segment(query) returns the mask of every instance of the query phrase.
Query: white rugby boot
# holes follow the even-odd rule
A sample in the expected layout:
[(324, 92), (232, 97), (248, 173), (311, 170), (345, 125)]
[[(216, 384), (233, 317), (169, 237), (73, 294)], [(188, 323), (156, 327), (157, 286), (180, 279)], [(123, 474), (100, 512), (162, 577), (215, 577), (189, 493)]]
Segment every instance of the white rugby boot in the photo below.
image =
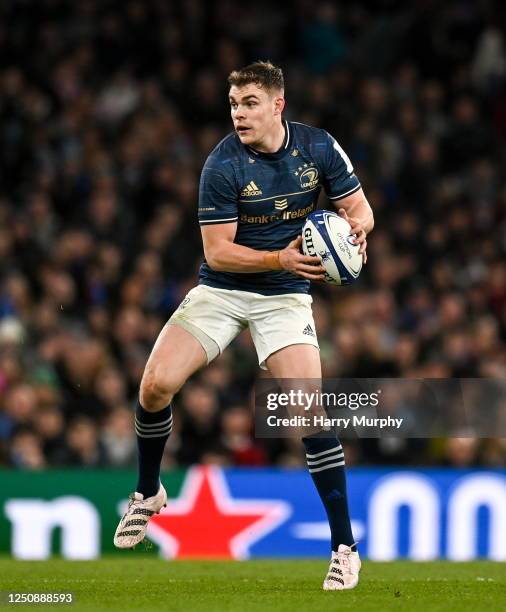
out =
[(353, 552), (349, 546), (342, 544), (338, 548), (337, 552), (332, 551), (332, 556), (328, 572), (323, 583), (323, 590), (341, 590), (352, 589), (357, 586), (359, 579), (359, 572), (361, 567), (361, 563), (358, 552)]
[(114, 540), (114, 545), (119, 548), (132, 548), (144, 540), (148, 523), (153, 514), (158, 514), (162, 507), (166, 506), (167, 498), (167, 494), (161, 483), (157, 494), (145, 499), (141, 493), (135, 492), (130, 494), (128, 506), (127, 510), (121, 519), (115, 533)]

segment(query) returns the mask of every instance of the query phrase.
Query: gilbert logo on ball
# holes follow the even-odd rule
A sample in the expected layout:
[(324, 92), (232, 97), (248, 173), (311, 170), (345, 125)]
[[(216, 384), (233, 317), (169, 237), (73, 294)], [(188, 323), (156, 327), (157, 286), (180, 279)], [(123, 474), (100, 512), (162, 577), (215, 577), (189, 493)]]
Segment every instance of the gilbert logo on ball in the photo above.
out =
[(334, 212), (325, 210), (312, 212), (307, 218), (302, 233), (302, 250), (305, 255), (319, 255), (322, 260), (322, 264), (325, 269), (325, 281), (330, 284), (341, 285), (347, 285), (353, 283), (358, 277), (362, 269), (363, 257), (359, 252), (359, 246), (353, 243), (354, 237), (351, 233), (351, 227), (347, 221)]

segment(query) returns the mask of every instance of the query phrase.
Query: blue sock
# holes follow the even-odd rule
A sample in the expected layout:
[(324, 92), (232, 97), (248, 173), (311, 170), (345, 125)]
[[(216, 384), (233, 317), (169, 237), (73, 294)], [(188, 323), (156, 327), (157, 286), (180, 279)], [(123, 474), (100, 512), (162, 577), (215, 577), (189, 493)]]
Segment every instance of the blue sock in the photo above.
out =
[(136, 491), (143, 494), (145, 499), (154, 495), (158, 492), (160, 485), (160, 467), (165, 445), (172, 429), (172, 411), (170, 405), (158, 412), (148, 412), (138, 403), (136, 408), (135, 419), (135, 427), (138, 451), (138, 480)]
[(330, 527), (332, 551), (337, 551), (340, 544), (352, 546), (354, 542), (349, 515), (346, 485), (344, 454), (340, 443), (337, 438), (322, 437), (317, 435), (303, 438), (306, 451), (306, 459), (310, 473), (326, 511)]

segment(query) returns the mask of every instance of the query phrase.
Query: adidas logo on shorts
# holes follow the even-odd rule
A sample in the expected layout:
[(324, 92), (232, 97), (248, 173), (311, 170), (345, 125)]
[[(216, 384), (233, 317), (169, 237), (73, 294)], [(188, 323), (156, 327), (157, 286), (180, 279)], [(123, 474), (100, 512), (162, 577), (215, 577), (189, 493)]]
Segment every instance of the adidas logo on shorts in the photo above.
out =
[(304, 329), (302, 333), (305, 335), (308, 335), (314, 337), (315, 335), (315, 334), (310, 324), (308, 324)]

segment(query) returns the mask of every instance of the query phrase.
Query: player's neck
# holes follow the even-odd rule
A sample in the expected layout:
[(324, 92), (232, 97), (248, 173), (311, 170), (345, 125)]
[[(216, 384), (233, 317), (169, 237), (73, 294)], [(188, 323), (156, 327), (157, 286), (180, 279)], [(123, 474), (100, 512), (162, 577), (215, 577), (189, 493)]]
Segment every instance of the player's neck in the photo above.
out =
[(276, 153), (281, 149), (284, 143), (286, 135), (286, 131), (285, 122), (281, 120), (272, 131), (268, 134), (264, 140), (252, 146), (253, 149), (262, 153)]

